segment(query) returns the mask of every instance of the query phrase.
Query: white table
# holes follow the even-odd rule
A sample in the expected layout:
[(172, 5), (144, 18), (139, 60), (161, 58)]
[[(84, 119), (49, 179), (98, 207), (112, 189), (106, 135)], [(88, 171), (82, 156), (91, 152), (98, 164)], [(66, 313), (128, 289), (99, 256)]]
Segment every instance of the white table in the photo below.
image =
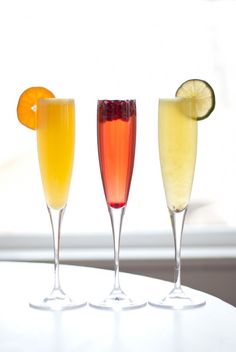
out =
[[(191, 310), (175, 311), (148, 306), (139, 309), (116, 312), (96, 309), (87, 306), (74, 310), (58, 312), (39, 311), (28, 306), (28, 301), (37, 294), (43, 297), (50, 291), (53, 267), (49, 264), (37, 264), (0, 262), (0, 352), (7, 352), (152, 352), (156, 351), (167, 352), (236, 352), (236, 308), (210, 295), (206, 295), (207, 304), (203, 307)], [(105, 270), (72, 266), (61, 266), (62, 285), (65, 291), (75, 298), (81, 295), (89, 299), (100, 296), (102, 299), (109, 292), (113, 283), (113, 273)], [(162, 297), (172, 287), (172, 283), (140, 276), (121, 273), (122, 288), (130, 295), (144, 297), (157, 296)]]

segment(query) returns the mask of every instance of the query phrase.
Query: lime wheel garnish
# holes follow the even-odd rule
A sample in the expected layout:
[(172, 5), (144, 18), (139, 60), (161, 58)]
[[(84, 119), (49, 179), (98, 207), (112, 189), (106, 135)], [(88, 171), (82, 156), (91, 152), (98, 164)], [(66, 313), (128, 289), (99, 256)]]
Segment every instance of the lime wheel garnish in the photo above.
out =
[(211, 114), (215, 107), (215, 96), (214, 91), (210, 85), (210, 84), (203, 80), (197, 79), (191, 79), (186, 81), (182, 84), (180, 86), (177, 90), (175, 96), (188, 99), (194, 104), (194, 115), (197, 120), (202, 120), (206, 118)]

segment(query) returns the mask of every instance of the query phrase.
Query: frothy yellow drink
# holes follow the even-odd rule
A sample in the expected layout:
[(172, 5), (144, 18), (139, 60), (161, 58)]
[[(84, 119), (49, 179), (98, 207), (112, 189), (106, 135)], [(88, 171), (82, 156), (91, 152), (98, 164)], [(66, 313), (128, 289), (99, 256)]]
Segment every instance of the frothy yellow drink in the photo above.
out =
[(37, 136), (38, 154), (42, 181), (47, 204), (52, 208), (57, 209), (63, 208), (66, 204), (68, 195), (72, 172), (74, 155), (75, 131), (75, 112), (74, 101), (71, 99), (41, 99), (38, 101), (37, 112)]
[(189, 99), (175, 98), (177, 99), (160, 99), (159, 104), (159, 124), (158, 128), (159, 132), (159, 150), (161, 169), (168, 208), (173, 211), (181, 211), (187, 206), (190, 197), (194, 173), (196, 159), (197, 145), (197, 121), (191, 113), (195, 110), (192, 109), (193, 102)]

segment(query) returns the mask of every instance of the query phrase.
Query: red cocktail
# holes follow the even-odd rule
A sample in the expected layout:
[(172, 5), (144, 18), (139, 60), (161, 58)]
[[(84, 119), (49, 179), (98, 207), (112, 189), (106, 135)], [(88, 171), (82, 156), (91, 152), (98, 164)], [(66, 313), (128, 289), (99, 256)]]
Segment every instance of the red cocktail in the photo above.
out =
[(135, 151), (136, 131), (136, 105), (134, 100), (100, 100), (98, 103), (98, 147), (100, 166), (104, 189), (105, 194), (108, 205), (114, 208), (120, 208), (126, 205), (128, 197), (133, 168)]
[(90, 303), (93, 306), (101, 308), (115, 309), (122, 309), (143, 306), (146, 302), (134, 301), (127, 297), (120, 287), (119, 276), (119, 255), (121, 230), (124, 213), (128, 198), (134, 162), (136, 135), (136, 104), (135, 100), (99, 100), (97, 109), (98, 147), (101, 174), (102, 178), (105, 195), (111, 220), (113, 234), (115, 274), (114, 286), (108, 297), (101, 301)]

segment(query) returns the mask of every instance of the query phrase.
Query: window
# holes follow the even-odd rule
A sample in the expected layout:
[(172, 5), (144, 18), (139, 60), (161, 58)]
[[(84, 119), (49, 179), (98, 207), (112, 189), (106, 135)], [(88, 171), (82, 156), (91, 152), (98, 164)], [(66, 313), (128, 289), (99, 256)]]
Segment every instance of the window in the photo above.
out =
[(13, 0), (0, 4), (1, 58), (1, 72), (0, 187), (0, 233), (4, 235), (47, 234), (50, 230), (38, 167), (35, 132), (26, 129), (17, 122), (16, 106), (20, 93), (29, 86), (40, 85), (47, 87), (59, 97), (72, 97), (76, 100), (77, 123), (76, 155), (68, 205), (62, 231), (67, 234), (110, 233), (110, 224), (106, 208), (100, 176), (97, 154), (96, 127), (96, 102), (98, 98), (123, 96), (137, 99), (138, 127), (135, 165), (124, 226), (126, 232), (159, 232), (170, 227), (159, 166), (157, 140), (157, 109), (159, 97), (171, 97), (182, 82), (190, 78), (201, 78), (207, 80), (214, 88), (216, 96), (216, 109), (210, 118), (199, 123), (198, 155), (190, 208), (186, 226), (193, 227), (201, 226), (235, 228), (236, 222), (234, 200), (236, 196), (236, 150), (235, 133), (236, 123), (235, 96), (236, 56), (232, 39), (236, 29), (234, 14), (236, 9), (235, 1), (174, 1), (90, 0), (86, 1), (68, 0), (47, 1)]

